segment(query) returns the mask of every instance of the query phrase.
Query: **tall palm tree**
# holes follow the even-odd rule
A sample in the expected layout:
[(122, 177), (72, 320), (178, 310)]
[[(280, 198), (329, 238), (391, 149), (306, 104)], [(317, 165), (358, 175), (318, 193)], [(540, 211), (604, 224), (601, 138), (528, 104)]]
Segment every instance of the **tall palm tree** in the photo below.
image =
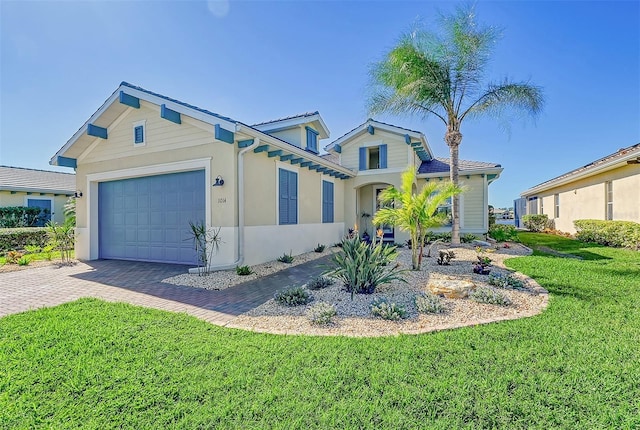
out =
[[(510, 108), (536, 116), (541, 110), (544, 102), (541, 88), (526, 82), (512, 82), (506, 78), (500, 82), (485, 82), (484, 76), (492, 49), (499, 36), (495, 28), (479, 26), (476, 22), (473, 8), (459, 8), (451, 15), (442, 17), (440, 31), (436, 33), (423, 30), (413, 31), (403, 36), (395, 47), (385, 54), (383, 60), (373, 65), (371, 70), (372, 94), (369, 101), (369, 110), (371, 114), (384, 113), (418, 115), (424, 117), (434, 116), (443, 122), (446, 128), (444, 139), (450, 150), (450, 180), (455, 185), (459, 185), (459, 147), (462, 140), (461, 125), (465, 119), (484, 114), (500, 115)], [(452, 243), (459, 244), (459, 196), (454, 196), (452, 202)]]
[(426, 182), (419, 192), (414, 193), (413, 189), (416, 178), (415, 168), (409, 167), (402, 175), (402, 184), (399, 190), (392, 186), (382, 191), (379, 196), (381, 206), (386, 206), (377, 211), (373, 219), (374, 225), (389, 224), (396, 226), (409, 233), (411, 239), (412, 257), (412, 270), (420, 270), (425, 237), (429, 229), (443, 225), (447, 219), (447, 213), (438, 212), (438, 207), (448, 200), (464, 191), (450, 182), (446, 183)]

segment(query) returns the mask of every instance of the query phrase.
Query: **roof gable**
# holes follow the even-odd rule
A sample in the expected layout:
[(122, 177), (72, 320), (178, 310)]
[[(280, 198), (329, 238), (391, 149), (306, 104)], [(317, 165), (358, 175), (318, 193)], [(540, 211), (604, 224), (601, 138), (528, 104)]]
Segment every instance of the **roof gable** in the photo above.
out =
[(268, 134), (274, 132), (295, 128), (305, 125), (311, 124), (315, 130), (319, 132), (319, 138), (324, 139), (329, 137), (330, 133), (324, 121), (318, 111), (315, 111), (291, 116), (264, 122), (252, 125), (252, 127)]

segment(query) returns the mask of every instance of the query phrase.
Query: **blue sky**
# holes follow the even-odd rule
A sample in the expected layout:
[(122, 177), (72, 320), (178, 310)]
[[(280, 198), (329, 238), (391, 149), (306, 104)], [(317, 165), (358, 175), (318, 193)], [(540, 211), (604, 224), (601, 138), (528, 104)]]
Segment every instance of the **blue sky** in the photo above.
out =
[[(1, 0), (0, 5), (0, 164), (54, 170), (47, 162), (123, 80), (248, 123), (252, 123), (308, 111), (319, 110), (335, 139), (367, 119), (368, 70), (417, 20), (431, 25), (438, 13), (452, 10), (458, 2), (312, 1), (233, 1), (229, 2), (163, 1), (42, 2)], [(490, 203), (498, 207), (509, 206), (525, 189), (622, 148), (640, 142), (640, 1), (521, 1), (499, 2), (480, 1), (475, 4), (479, 22), (503, 28), (488, 75), (492, 79), (528, 80), (544, 88), (547, 105), (537, 121), (513, 121), (508, 132), (493, 117), (464, 122), (460, 158), (500, 163), (505, 168), (502, 177), (490, 186)], [(380, 120), (423, 131), (437, 156), (448, 157), (443, 125), (434, 118), (376, 116)]]

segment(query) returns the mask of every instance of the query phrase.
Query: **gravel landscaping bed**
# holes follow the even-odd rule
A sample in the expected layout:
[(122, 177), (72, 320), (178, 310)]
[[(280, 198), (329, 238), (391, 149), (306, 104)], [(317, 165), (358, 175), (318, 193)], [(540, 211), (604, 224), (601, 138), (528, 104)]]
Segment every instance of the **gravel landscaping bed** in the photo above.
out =
[[(519, 318), (538, 314), (547, 306), (549, 294), (534, 281), (520, 274), (513, 274), (524, 282), (525, 290), (498, 289), (513, 302), (508, 306), (502, 306), (478, 303), (469, 299), (443, 299), (447, 312), (440, 314), (418, 314), (413, 297), (422, 292), (427, 292), (428, 281), (436, 279), (462, 279), (471, 281), (477, 286), (488, 286), (488, 276), (472, 273), (472, 265), (477, 259), (477, 253), (474, 246), (464, 244), (454, 248), (443, 245), (432, 251), (432, 258), (424, 258), (421, 271), (409, 271), (405, 273), (406, 283), (397, 281), (377, 288), (375, 293), (370, 295), (356, 295), (352, 301), (349, 293), (345, 292), (339, 282), (325, 289), (312, 291), (313, 301), (305, 306), (289, 307), (280, 305), (273, 299), (233, 320), (228, 326), (262, 332), (285, 334), (340, 335), (360, 337), (418, 333)], [(407, 318), (397, 322), (385, 320), (372, 316), (370, 310), (371, 302), (378, 297), (384, 297), (387, 301), (403, 306), (407, 312)], [(507, 258), (531, 254), (530, 249), (514, 243), (510, 248), (501, 248), (493, 252), (483, 254), (492, 259), (492, 273), (513, 273), (504, 267), (503, 261)], [(335, 306), (337, 313), (331, 324), (322, 326), (312, 324), (304, 313), (317, 302), (325, 302)], [(436, 264), (438, 249), (454, 250), (455, 257), (448, 266)], [(401, 250), (397, 261), (403, 269), (411, 269), (411, 251), (405, 248)], [(276, 269), (273, 263), (266, 263)]]

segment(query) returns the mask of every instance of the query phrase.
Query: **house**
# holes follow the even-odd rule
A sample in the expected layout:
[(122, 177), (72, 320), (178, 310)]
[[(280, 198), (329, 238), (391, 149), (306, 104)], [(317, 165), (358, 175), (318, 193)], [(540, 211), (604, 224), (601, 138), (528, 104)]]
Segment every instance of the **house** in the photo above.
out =
[[(213, 261), (214, 269), (230, 268), (240, 264), (255, 264), (271, 260), (286, 253), (298, 254), (312, 250), (317, 244), (337, 243), (351, 226), (362, 225), (361, 213), (373, 214), (377, 208), (375, 195), (389, 185), (399, 186), (401, 173), (410, 164), (419, 170), (419, 182), (448, 180), (448, 159), (435, 158), (423, 133), (369, 120), (327, 146), (327, 154), (320, 154), (321, 140), (330, 138), (329, 131), (318, 111), (249, 125), (124, 82), (51, 159), (51, 164), (76, 168), (77, 190), (83, 194), (77, 201), (76, 256), (86, 260), (106, 258), (193, 264), (196, 257), (188, 234), (189, 222), (200, 222), (220, 228), (222, 243)], [(461, 161), (461, 179), (470, 188), (463, 198), (462, 232), (483, 233), (487, 231), (487, 185), (499, 176), (502, 168), (496, 164)], [(386, 227), (385, 240), (402, 242), (407, 236)]]
[(0, 207), (22, 206), (29, 207), (39, 207), (43, 210), (38, 221), (38, 226), (43, 226), (50, 220), (60, 223), (64, 222), (64, 215), (63, 208), (68, 198), (75, 194), (75, 174), (7, 166), (0, 166)]
[(576, 233), (573, 221), (581, 219), (618, 220), (640, 222), (640, 143), (622, 149), (595, 161), (537, 185), (521, 193), (521, 198), (515, 202), (520, 205), (520, 219), (522, 214), (547, 214), (556, 229), (570, 233)]

